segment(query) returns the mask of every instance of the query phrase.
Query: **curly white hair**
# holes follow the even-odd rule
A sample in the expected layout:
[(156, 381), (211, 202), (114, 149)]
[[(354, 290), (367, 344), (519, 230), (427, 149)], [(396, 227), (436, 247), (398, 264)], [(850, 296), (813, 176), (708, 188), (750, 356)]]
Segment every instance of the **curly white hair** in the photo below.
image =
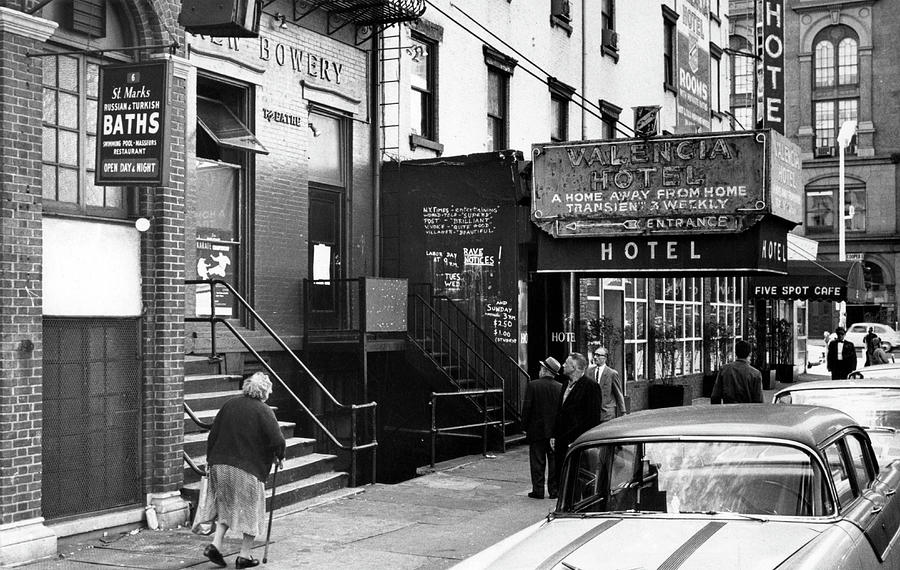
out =
[(257, 372), (245, 379), (243, 386), (243, 395), (263, 401), (266, 401), (271, 393), (272, 389), (272, 383), (267, 375), (262, 372)]

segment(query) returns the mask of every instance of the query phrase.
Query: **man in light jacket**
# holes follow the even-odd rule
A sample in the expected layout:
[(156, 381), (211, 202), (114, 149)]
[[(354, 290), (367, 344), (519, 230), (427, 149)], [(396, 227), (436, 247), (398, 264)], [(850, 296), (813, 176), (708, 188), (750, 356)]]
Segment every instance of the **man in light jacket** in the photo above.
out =
[(601, 422), (605, 422), (627, 413), (619, 372), (607, 365), (608, 359), (608, 350), (603, 347), (597, 347), (593, 353), (593, 365), (589, 366), (586, 375), (600, 385), (602, 393)]

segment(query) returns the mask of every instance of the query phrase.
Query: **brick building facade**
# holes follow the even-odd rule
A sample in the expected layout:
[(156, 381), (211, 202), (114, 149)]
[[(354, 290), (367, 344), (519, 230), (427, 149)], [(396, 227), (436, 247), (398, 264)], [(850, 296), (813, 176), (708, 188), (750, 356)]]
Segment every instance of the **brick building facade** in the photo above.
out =
[[(164, 527), (187, 522), (190, 508), (179, 493), (183, 483), (185, 355), (210, 353), (209, 329), (184, 320), (208, 311), (211, 295), (184, 281), (213, 274), (225, 277), (294, 350), (300, 349), (303, 326), (302, 286), (305, 277), (338, 278), (373, 274), (375, 259), (370, 43), (356, 26), (328, 30), (329, 15), (321, 10), (294, 21), (292, 1), (266, 3), (258, 38), (215, 38), (187, 33), (177, 24), (181, 2), (161, 1), (11, 3), (0, 9), (0, 103), (2, 110), (3, 200), (0, 237), (2, 298), (0, 344), (4, 348), (0, 394), (0, 566), (55, 555), (57, 537), (141, 522), (149, 501)], [(108, 63), (168, 61), (166, 176), (159, 186), (96, 186), (94, 182), (99, 70)], [(254, 331), (235, 301), (216, 297), (217, 314), (230, 313), (236, 325), (279, 367), (279, 350)], [(70, 8), (99, 5), (102, 11), (80, 20)], [(218, 352), (238, 353), (236, 341), (224, 339)]]

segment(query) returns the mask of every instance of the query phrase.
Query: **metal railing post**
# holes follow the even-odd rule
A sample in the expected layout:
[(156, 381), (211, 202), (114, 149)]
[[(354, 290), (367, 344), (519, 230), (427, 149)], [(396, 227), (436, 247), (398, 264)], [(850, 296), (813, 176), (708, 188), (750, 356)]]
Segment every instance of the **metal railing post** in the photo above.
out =
[(486, 389), (483, 393), (483, 433), (482, 437), (483, 443), (483, 456), (487, 456), (487, 449), (488, 427), (488, 392)]
[(436, 398), (433, 392), (431, 398), (431, 461), (430, 466), (433, 470), (435, 466), (436, 442)]
[(215, 304), (215, 299), (214, 301), (216, 283), (214, 281), (210, 281), (209, 285), (210, 303), (210, 320), (211, 352), (213, 356), (218, 356), (216, 344), (215, 321), (216, 317)]
[(357, 423), (356, 408), (351, 408), (351, 433), (350, 466), (351, 474), (350, 472), (351, 486), (355, 487), (358, 478), (357, 473)]

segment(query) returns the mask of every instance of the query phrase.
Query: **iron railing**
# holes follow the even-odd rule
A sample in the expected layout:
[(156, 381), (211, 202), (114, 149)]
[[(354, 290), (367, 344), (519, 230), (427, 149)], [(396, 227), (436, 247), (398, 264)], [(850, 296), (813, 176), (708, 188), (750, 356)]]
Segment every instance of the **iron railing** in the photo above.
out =
[[(375, 413), (377, 402), (371, 402), (360, 404), (344, 404), (338, 401), (328, 389), (238, 292), (228, 283), (219, 279), (211, 280), (185, 280), (186, 285), (209, 285), (210, 311), (209, 316), (185, 317), (187, 322), (210, 322), (210, 343), (212, 354), (216, 356), (216, 324), (224, 325), (268, 373), (273, 378), (280, 384), (285, 391), (306, 415), (332, 443), (336, 448), (350, 453), (350, 484), (355, 487), (358, 483), (358, 453), (365, 450), (371, 450), (371, 464), (372, 482), (374, 482), (376, 470), (376, 422)], [(337, 411), (350, 414), (350, 444), (342, 443), (325, 425), (227, 319), (216, 315), (215, 298), (215, 289), (218, 285), (224, 287), (242, 307), (248, 316), (253, 318), (297, 365), (305, 372), (312, 382)], [(364, 431), (370, 435), (370, 441), (358, 443), (358, 412), (369, 411)]]
[[(474, 370), (482, 375), (484, 382), (477, 385), (481, 388), (496, 388), (502, 386), (504, 390), (506, 407), (511, 419), (520, 420), (525, 388), (530, 378), (527, 372), (464, 310), (448, 297), (434, 294), (432, 284), (417, 284), (411, 287), (409, 327), (417, 339), (436, 338), (449, 343), (446, 347), (454, 350), (457, 356), (455, 364), (462, 369)], [(446, 331), (439, 330), (434, 335), (423, 329), (432, 326), (446, 327)], [(429, 306), (433, 314), (419, 305)]]
[[(431, 458), (430, 467), (435, 468), (435, 462), (437, 438), (439, 434), (456, 437), (480, 437), (460, 430), (470, 430), (474, 428), (482, 428), (481, 438), (483, 455), (487, 456), (488, 428), (492, 426), (499, 426), (501, 430), (505, 422), (505, 408), (502, 388), (495, 389), (471, 390), (452, 392), (432, 392), (430, 401), (431, 413)], [(438, 427), (438, 420), (437, 403), (440, 399), (457, 397), (476, 398), (480, 396), (482, 400), (482, 422)], [(500, 418), (491, 420), (489, 414), (490, 407), (488, 401), (491, 394), (500, 395)], [(505, 453), (505, 444), (501, 438), (502, 449)]]

